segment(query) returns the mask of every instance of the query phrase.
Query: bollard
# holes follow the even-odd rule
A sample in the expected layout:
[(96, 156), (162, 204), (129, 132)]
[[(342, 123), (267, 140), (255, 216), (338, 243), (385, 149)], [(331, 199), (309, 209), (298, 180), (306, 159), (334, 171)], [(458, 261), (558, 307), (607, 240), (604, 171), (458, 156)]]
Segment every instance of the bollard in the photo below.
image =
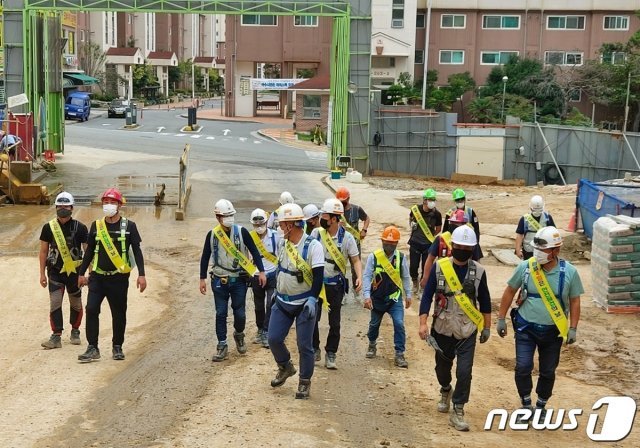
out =
[(131, 110), (132, 124), (135, 125), (137, 124), (137, 107), (135, 103), (132, 103), (131, 106)]
[(132, 113), (131, 106), (128, 106), (126, 109), (126, 120), (125, 125), (127, 126), (131, 126), (132, 124)]
[(188, 109), (188, 126), (192, 126), (192, 129), (196, 126), (197, 122), (197, 109), (192, 107)]

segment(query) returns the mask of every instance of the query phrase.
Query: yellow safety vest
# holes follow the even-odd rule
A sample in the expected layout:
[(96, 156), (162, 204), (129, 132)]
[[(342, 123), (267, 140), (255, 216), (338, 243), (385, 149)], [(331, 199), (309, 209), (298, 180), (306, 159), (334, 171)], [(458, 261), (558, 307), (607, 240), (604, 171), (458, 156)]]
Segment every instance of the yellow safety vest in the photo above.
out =
[(377, 249), (379, 250), (374, 251), (374, 255), (377, 262), (384, 270), (384, 271), (390, 278), (393, 282), (399, 289), (403, 297), (405, 297), (405, 293), (402, 282), (400, 274), (400, 254), (396, 249), (395, 254), (396, 260), (396, 264), (395, 268), (391, 264), (386, 255), (382, 249)]
[(415, 205), (410, 209), (416, 221), (420, 227), (426, 237), (430, 241), (432, 244), (435, 238), (424, 219), (417, 205)]
[[(263, 257), (270, 262), (275, 265), (278, 261), (276, 256), (268, 251), (265, 246), (260, 237), (255, 230), (251, 230), (250, 234), (257, 248)], [(268, 231), (267, 234), (268, 236)]]
[(526, 214), (522, 217), (527, 221), (528, 226), (532, 229), (532, 231), (536, 232), (542, 228), (541, 224), (539, 222), (535, 220), (531, 214)]
[(240, 266), (251, 276), (257, 273), (257, 269), (245, 255), (241, 252), (237, 248), (226, 234), (222, 228), (221, 225), (217, 225), (212, 231), (214, 236), (215, 236), (228, 254), (232, 257), (238, 260)]
[[(292, 260), (298, 270), (302, 272), (304, 281), (308, 286), (312, 286), (313, 282), (313, 275), (311, 266), (305, 261), (296, 248), (289, 240), (285, 240), (285, 249), (290, 260)], [(326, 293), (324, 284), (323, 283), (319, 296), (323, 306), (327, 311), (329, 308), (328, 302), (326, 298)]]
[(564, 312), (548, 282), (544, 273), (539, 264), (535, 259), (535, 257), (531, 257), (528, 262), (530, 271), (533, 277), (536, 288), (548, 312), (559, 331), (563, 339), (566, 340), (568, 335), (569, 325), (568, 320)]
[(461, 284), (449, 258), (442, 258), (437, 261), (450, 289), (453, 293), (456, 301), (465, 314), (476, 326), (480, 332), (484, 329), (484, 317), (471, 301), (467, 295), (463, 292)]
[[(122, 255), (118, 253), (106, 227), (105, 218), (96, 221), (96, 235), (97, 239), (102, 245), (107, 255), (116, 269), (118, 273), (125, 274), (131, 272), (131, 267), (127, 261), (126, 249), (126, 245), (125, 241), (126, 237), (126, 218), (121, 218), (121, 235), (119, 239), (121, 242)], [(108, 273), (97, 267), (98, 259), (98, 243), (96, 245), (93, 267), (93, 271), (99, 274)]]
[(325, 229), (319, 229), (320, 234), (323, 242), (329, 253), (339, 269), (343, 275), (346, 275), (347, 262), (344, 256), (331, 237)]
[(352, 235), (353, 235), (356, 240), (356, 242), (360, 242), (361, 238), (360, 232), (355, 228), (349, 224), (349, 223), (344, 216), (345, 215), (341, 215), (340, 218), (340, 223), (342, 224), (346, 231), (347, 231)]
[(49, 223), (53, 236), (63, 262), (63, 266), (60, 272), (63, 273), (67, 273), (68, 276), (76, 273), (76, 267), (81, 264), (81, 260), (74, 261), (72, 257), (60, 225), (57, 219), (52, 219)]

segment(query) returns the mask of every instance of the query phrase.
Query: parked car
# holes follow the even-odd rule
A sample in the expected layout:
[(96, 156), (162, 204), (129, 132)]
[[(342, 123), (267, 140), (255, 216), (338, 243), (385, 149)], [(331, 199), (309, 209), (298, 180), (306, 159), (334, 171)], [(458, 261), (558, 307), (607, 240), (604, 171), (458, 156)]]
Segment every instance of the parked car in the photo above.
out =
[(64, 107), (65, 119), (77, 119), (81, 121), (87, 121), (89, 117), (91, 109), (91, 103), (90, 94), (86, 92), (72, 92), (67, 96)]
[(116, 116), (120, 116), (125, 117), (127, 108), (130, 107), (130, 101), (123, 99), (113, 99), (109, 105), (108, 112), (108, 117), (111, 118)]

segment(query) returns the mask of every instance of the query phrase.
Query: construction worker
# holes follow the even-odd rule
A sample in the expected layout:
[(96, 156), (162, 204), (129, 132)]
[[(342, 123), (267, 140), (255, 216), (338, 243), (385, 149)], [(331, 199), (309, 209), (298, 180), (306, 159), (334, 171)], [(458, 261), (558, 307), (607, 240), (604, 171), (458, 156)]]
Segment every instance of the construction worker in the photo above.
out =
[(457, 210), (463, 210), (467, 218), (467, 223), (472, 226), (476, 235), (478, 242), (478, 252), (480, 255), (479, 259), (483, 257), (482, 251), (480, 245), (480, 229), (477, 216), (474, 210), (466, 204), (466, 194), (463, 189), (457, 188), (452, 192), (452, 196), (455, 206), (446, 213), (443, 226), (443, 231), (453, 232), (454, 227), (449, 227), (449, 217)]
[(381, 234), (382, 248), (369, 255), (367, 259), (363, 276), (363, 286), (364, 308), (371, 310), (371, 317), (368, 332), (369, 347), (366, 354), (366, 358), (376, 358), (377, 346), (376, 342), (379, 334), (379, 328), (384, 314), (388, 313), (392, 320), (394, 329), (394, 343), (395, 355), (394, 362), (397, 367), (408, 368), (408, 363), (404, 357), (406, 336), (404, 324), (403, 298), (404, 300), (404, 308), (409, 308), (412, 300), (412, 295), (409, 271), (405, 255), (397, 250), (397, 246), (400, 239), (400, 231), (394, 226), (387, 226)]
[[(355, 239), (359, 253), (358, 257), (361, 258), (360, 254), (361, 250), (361, 240), (365, 238), (370, 224), (370, 219), (362, 207), (354, 204), (350, 203), (350, 192), (345, 186), (337, 188), (336, 193), (336, 198), (342, 203), (344, 210), (341, 220), (341, 224)], [(351, 268), (351, 274), (352, 284), (355, 284), (356, 276), (354, 265), (352, 263)], [(359, 222), (362, 221), (363, 223), (362, 229), (359, 229)]]
[(436, 193), (434, 189), (429, 188), (424, 190), (422, 204), (412, 206), (409, 216), (410, 221), (411, 233), (408, 243), (410, 247), (410, 258), (409, 263), (411, 276), (414, 292), (418, 293), (418, 273), (424, 271), (426, 260), (428, 256), (429, 249), (442, 228), (442, 216), (436, 207)]
[(310, 234), (313, 229), (320, 227), (320, 211), (316, 205), (312, 204), (307, 204), (303, 209), (304, 218), (305, 222), (305, 233)]
[[(458, 209), (449, 216), (449, 222), (448, 226), (450, 231), (443, 232), (435, 237), (434, 241), (430, 246), (427, 259), (425, 263), (421, 281), (420, 282), (420, 287), (424, 288), (427, 282), (433, 265), (438, 258), (451, 256), (451, 232), (461, 225), (468, 225), (467, 217), (464, 210)], [(473, 250), (472, 260), (477, 261), (480, 259), (479, 247), (475, 246)]]
[(544, 201), (542, 197), (538, 195), (534, 195), (531, 199), (529, 205), (530, 212), (522, 216), (519, 221), (517, 226), (516, 233), (515, 254), (523, 260), (527, 260), (533, 256), (533, 249), (532, 242), (536, 232), (542, 228), (548, 226), (556, 226), (550, 214), (544, 211)]
[(0, 152), (7, 152), (11, 160), (15, 160), (17, 157), (17, 149), (21, 147), (22, 143), (22, 139), (18, 136), (0, 131)]
[[(476, 261), (471, 260), (474, 248), (477, 244), (477, 238), (472, 228), (464, 225), (454, 229), (451, 237), (452, 245), (452, 257), (443, 257), (433, 266), (421, 300), (419, 335), (435, 349), (436, 374), (440, 387), (441, 398), (437, 407), (438, 412), (447, 413), (450, 409), (450, 403), (453, 402), (449, 420), (451, 426), (460, 431), (469, 431), (469, 426), (464, 417), (464, 405), (469, 401), (473, 364), (477, 334), (480, 334), (479, 341), (484, 344), (490, 337), (491, 314), (491, 301), (484, 268)], [(457, 358), (455, 389), (451, 387), (453, 361)], [(432, 303), (434, 301), (433, 322), (430, 333), (427, 322)]]
[(84, 224), (72, 218), (74, 199), (70, 193), (63, 191), (55, 198), (56, 218), (45, 224), (42, 228), (40, 236), (39, 266), (40, 270), (40, 285), (44, 288), (48, 286), (50, 302), (50, 324), (52, 331), (51, 337), (40, 344), (46, 349), (61, 348), (61, 335), (63, 331), (63, 318), (62, 305), (64, 293), (66, 288), (70, 304), (70, 343), (78, 346), (81, 342), (79, 329), (83, 316), (81, 290), (78, 286), (78, 279), (77, 268), (81, 262), (83, 254), (87, 247), (87, 241), (88, 229)]
[(275, 292), (276, 284), (277, 251), (278, 243), (281, 239), (277, 232), (267, 228), (266, 224), (267, 220), (267, 213), (262, 209), (258, 208), (252, 212), (250, 218), (253, 228), (250, 232), (251, 237), (261, 255), (267, 281), (264, 287), (259, 284), (259, 277), (255, 274), (251, 279), (251, 284), (253, 295), (257, 333), (254, 343), (260, 344), (265, 348), (269, 348), (267, 337), (272, 298)]
[[(320, 224), (322, 228), (314, 229), (310, 236), (321, 242), (324, 250), (325, 265), (324, 270), (324, 282), (329, 309), (328, 315), (329, 327), (325, 348), (325, 367), (332, 370), (337, 369), (336, 358), (340, 340), (340, 328), (342, 300), (349, 287), (346, 277), (347, 267), (347, 262), (351, 263), (356, 273), (354, 284), (355, 291), (361, 291), (361, 263), (356, 242), (354, 238), (340, 223), (344, 211), (342, 203), (338, 199), (330, 198), (325, 201), (321, 210)], [(313, 338), (313, 344), (315, 355), (315, 360), (320, 361), (320, 343), (318, 322), (321, 318), (322, 310), (319, 306)]]
[[(533, 386), (531, 374), (534, 366), (534, 353), (538, 350), (538, 366), (539, 376), (536, 388), (537, 400), (535, 405), (537, 417), (542, 422), (546, 413), (545, 406), (552, 394), (563, 341), (571, 345), (577, 341), (577, 327), (580, 316), (580, 297), (584, 292), (580, 277), (575, 267), (559, 256), (563, 240), (556, 227), (548, 226), (537, 231), (533, 239), (533, 257), (518, 264), (503, 293), (498, 314), (497, 329), (498, 335), (504, 338), (507, 334), (506, 316), (518, 289), (520, 293), (516, 302), (517, 307), (511, 309), (510, 314), (514, 330), (516, 351), (515, 382), (523, 408), (534, 412), (531, 394)], [(522, 422), (528, 421), (533, 415), (523, 415)]]
[[(215, 203), (214, 210), (218, 225), (208, 232), (206, 236), (200, 262), (200, 293), (206, 295), (206, 278), (210, 261), (213, 269), (209, 272), (211, 279), (211, 287), (213, 292), (216, 315), (215, 329), (218, 342), (215, 353), (212, 358), (212, 362), (220, 362), (228, 358), (227, 329), (227, 320), (229, 300), (233, 311), (234, 339), (237, 351), (241, 354), (246, 353), (247, 349), (245, 342), (244, 331), (246, 323), (246, 301), (247, 285), (250, 278), (257, 274), (257, 284), (264, 289), (267, 285), (267, 281), (261, 255), (247, 229), (234, 223), (236, 211), (231, 202), (225, 199), (220, 199)], [(253, 263), (247, 258), (250, 253)]]
[[(141, 293), (147, 288), (143, 255), (140, 247), (141, 238), (135, 223), (119, 214), (125, 199), (117, 188), (109, 188), (101, 196), (104, 218), (96, 220), (91, 226), (88, 237), (88, 246), (79, 270), (78, 286), (89, 285), (86, 309), (86, 334), (88, 342), (87, 350), (77, 358), (83, 363), (101, 359), (98, 345), (99, 331), (99, 315), (102, 302), (106, 296), (111, 311), (113, 332), (112, 343), (112, 359), (117, 360), (124, 360), (125, 356), (122, 349), (126, 325), (127, 300), (130, 274), (132, 267), (137, 266), (138, 274), (136, 284)], [(90, 282), (85, 274), (91, 263)], [(130, 260), (132, 253), (134, 260)]]
[(312, 342), (317, 310), (323, 284), (324, 254), (321, 243), (304, 233), (304, 213), (298, 204), (286, 204), (281, 207), (280, 224), (285, 239), (279, 242), (278, 253), (277, 288), (269, 324), (268, 342), (279, 370), (271, 383), (272, 387), (281, 387), (288, 378), (296, 374), (296, 370), (291, 361), (291, 355), (284, 343), (294, 319), (296, 324), (296, 336), (299, 355), (300, 369), (298, 389), (295, 396), (298, 400), (309, 398), (311, 382), (314, 370), (314, 352)]
[[(270, 213), (267, 223), (267, 228), (277, 231), (278, 229), (278, 209)], [(287, 191), (283, 191), (280, 196), (279, 199), (280, 206), (289, 203), (293, 203), (294, 201), (292, 194)]]

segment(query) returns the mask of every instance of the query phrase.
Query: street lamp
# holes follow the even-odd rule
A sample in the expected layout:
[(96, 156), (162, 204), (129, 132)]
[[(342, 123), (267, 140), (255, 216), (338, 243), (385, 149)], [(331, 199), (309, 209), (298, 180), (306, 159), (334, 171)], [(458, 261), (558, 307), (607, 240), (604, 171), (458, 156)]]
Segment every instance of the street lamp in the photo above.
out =
[(501, 122), (503, 122), (505, 105), (506, 85), (508, 80), (508, 76), (504, 75), (502, 79), (503, 83), (503, 92), (502, 99), (501, 118)]

